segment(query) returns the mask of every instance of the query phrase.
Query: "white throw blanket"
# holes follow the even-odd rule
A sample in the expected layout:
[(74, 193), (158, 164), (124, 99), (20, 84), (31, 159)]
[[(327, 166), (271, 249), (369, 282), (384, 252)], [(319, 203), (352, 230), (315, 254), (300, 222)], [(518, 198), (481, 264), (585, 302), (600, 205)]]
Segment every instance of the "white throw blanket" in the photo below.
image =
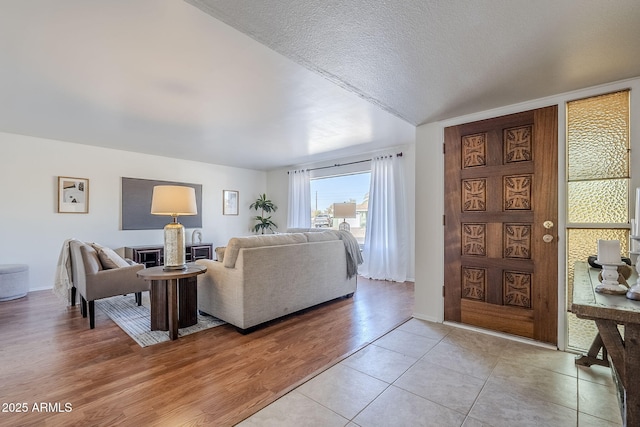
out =
[(352, 235), (350, 231), (329, 229), (313, 228), (308, 229), (304, 228), (288, 228), (287, 233), (321, 232), (326, 232), (334, 234), (338, 239), (342, 240), (346, 250), (347, 268), (347, 276), (349, 279), (358, 274), (358, 265), (363, 264), (363, 257), (357, 239)]
[(358, 265), (362, 264), (363, 260), (359, 245), (356, 238), (348, 231), (340, 230), (326, 230), (333, 232), (341, 240), (342, 240), (345, 247), (347, 260), (347, 277), (350, 278), (358, 274)]
[(63, 300), (69, 305), (71, 301), (70, 295), (70, 291), (72, 287), (72, 276), (70, 250), (70, 242), (76, 239), (68, 239), (64, 241), (56, 267), (55, 279), (53, 289), (54, 294), (55, 294)]

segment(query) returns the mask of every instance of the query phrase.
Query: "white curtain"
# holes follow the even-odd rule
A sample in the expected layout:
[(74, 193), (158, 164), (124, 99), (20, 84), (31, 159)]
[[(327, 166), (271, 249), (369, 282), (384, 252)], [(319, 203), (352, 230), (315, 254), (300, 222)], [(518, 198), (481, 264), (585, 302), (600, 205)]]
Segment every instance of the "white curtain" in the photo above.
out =
[(289, 177), (288, 213), (287, 224), (287, 228), (311, 228), (311, 205), (309, 172), (306, 170), (289, 170)]
[(368, 212), (365, 242), (363, 253), (364, 263), (359, 269), (359, 274), (369, 278), (402, 282), (406, 280), (408, 249), (407, 226), (406, 222), (403, 160), (395, 154), (373, 157), (372, 162)]

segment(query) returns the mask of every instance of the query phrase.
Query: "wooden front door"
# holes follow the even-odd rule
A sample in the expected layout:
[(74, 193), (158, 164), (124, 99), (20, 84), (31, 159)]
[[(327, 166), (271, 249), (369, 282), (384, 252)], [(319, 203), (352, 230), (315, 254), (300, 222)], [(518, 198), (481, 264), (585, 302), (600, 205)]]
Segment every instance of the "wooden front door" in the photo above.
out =
[(558, 282), (557, 221), (557, 107), (553, 106), (501, 117), (445, 128), (445, 320), (453, 321), (517, 335), (553, 344), (557, 343)]

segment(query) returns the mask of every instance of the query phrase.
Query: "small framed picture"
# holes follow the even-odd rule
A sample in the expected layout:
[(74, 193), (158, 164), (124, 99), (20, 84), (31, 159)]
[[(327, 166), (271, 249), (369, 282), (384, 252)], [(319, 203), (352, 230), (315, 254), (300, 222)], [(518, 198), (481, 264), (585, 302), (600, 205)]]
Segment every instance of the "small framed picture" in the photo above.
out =
[(228, 190), (223, 190), (223, 215), (238, 215), (239, 195), (238, 191)]
[(58, 176), (58, 213), (89, 213), (89, 179)]

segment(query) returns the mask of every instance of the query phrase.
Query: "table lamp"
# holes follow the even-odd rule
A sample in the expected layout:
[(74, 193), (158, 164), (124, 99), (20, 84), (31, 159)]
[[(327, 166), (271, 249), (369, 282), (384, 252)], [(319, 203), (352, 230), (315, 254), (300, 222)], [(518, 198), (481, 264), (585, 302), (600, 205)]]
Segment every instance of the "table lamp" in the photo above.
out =
[(346, 222), (346, 218), (356, 218), (356, 203), (334, 203), (333, 208), (333, 213), (335, 218), (342, 218), (343, 222), (339, 226), (339, 230), (350, 231), (350, 225)]
[(151, 209), (151, 214), (158, 215), (167, 215), (172, 217), (173, 221), (164, 227), (164, 270), (186, 270), (185, 243), (184, 226), (177, 221), (178, 215), (193, 215), (197, 214), (197, 207), (195, 193), (195, 189), (191, 187), (167, 185), (154, 186), (153, 191)]

